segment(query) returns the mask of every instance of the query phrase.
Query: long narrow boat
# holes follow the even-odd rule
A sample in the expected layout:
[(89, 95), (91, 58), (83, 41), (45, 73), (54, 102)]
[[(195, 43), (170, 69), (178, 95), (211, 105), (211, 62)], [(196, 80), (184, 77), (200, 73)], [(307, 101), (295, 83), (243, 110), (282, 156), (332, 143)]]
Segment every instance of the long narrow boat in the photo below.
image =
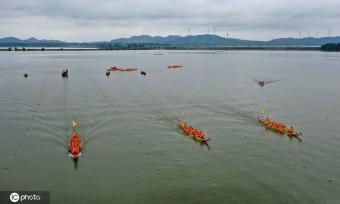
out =
[(176, 64), (172, 64), (167, 66), (169, 68), (181, 68), (182, 66), (183, 65)]
[(302, 135), (301, 131), (300, 133), (296, 132), (292, 126), (289, 128), (282, 124), (269, 120), (269, 118), (264, 118), (263, 116), (259, 116), (258, 119), (261, 124), (266, 128), (281, 134), (286, 134), (291, 137), (295, 137), (299, 139), (300, 140), (302, 140), (298, 137)]
[(73, 158), (78, 158), (81, 154), (81, 144), (80, 139), (76, 131), (74, 131), (69, 144), (69, 153), (72, 155), (69, 155)]
[(132, 67), (124, 68), (126, 69), (122, 68), (121, 68), (114, 66), (113, 66), (108, 70), (112, 71), (116, 71), (125, 72), (123, 71), (128, 72), (137, 71), (137, 68)]
[(76, 121), (72, 121), (73, 133), (69, 143), (69, 152), (71, 157), (75, 159), (79, 158), (79, 157), (81, 154), (81, 142), (77, 132), (76, 132), (75, 128), (77, 127), (78, 123)]
[(201, 131), (199, 131), (199, 130), (187, 125), (186, 122), (182, 121), (179, 121), (178, 124), (181, 129), (182, 129), (185, 134), (191, 137), (196, 140), (203, 142), (206, 142), (210, 139), (206, 137), (205, 137), (204, 133)]
[[(268, 129), (269, 129), (273, 131), (277, 132), (281, 134), (285, 134), (286, 132), (286, 128), (283, 124), (282, 127), (276, 127), (270, 124), (274, 121), (270, 121), (269, 124), (264, 117), (258, 117), (259, 122)], [(277, 124), (279, 124), (278, 122)]]
[(133, 71), (137, 71), (137, 68), (132, 67), (128, 67), (130, 68), (127, 68), (121, 71), (125, 71), (129, 72)]

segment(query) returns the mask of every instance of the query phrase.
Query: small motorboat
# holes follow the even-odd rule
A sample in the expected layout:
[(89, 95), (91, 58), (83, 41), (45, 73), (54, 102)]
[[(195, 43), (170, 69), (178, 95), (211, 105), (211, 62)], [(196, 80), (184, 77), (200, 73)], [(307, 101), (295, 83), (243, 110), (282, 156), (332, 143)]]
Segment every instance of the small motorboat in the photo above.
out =
[(28, 76), (27, 72), (26, 74), (25, 72), (24, 77), (27, 78)]
[(144, 71), (139, 72), (143, 75), (146, 75), (146, 72)]
[(275, 83), (281, 81), (281, 79), (277, 80), (275, 80), (261, 79), (262, 80), (253, 79), (256, 83), (258, 86), (263, 87), (266, 85), (273, 83)]
[(64, 70), (63, 70), (61, 75), (63, 76), (61, 77), (68, 77), (68, 69)]

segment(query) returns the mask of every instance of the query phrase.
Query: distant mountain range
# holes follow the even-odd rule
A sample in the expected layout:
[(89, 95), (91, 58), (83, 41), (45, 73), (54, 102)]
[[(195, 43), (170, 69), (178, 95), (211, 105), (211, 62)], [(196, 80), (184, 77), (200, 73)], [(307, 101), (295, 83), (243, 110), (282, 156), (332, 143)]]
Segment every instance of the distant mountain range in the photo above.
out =
[(245, 40), (233, 38), (226, 38), (215, 35), (208, 35), (184, 36), (170, 35), (166, 37), (158, 36), (141, 35), (139, 36), (134, 36), (127, 38), (121, 38), (108, 41), (86, 42), (68, 42), (57, 40), (48, 40), (44, 39), (40, 40), (32, 37), (24, 40), (13, 37), (8, 37), (0, 39), (0, 47), (22, 47), (26, 46), (39, 47), (103, 47), (139, 45), (173, 47), (208, 47), (243, 46), (320, 46), (327, 43), (340, 43), (340, 36), (336, 37), (326, 37), (316, 38), (312, 37), (304, 38), (282, 38), (265, 41)]
[(131, 43), (140, 44), (153, 44), (151, 43), (160, 44), (165, 44), (173, 46), (235, 46), (239, 46), (262, 45), (266, 42), (260, 41), (243, 40), (232, 38), (225, 38), (215, 35), (205, 35), (187, 36), (183, 37), (181, 36), (171, 35), (166, 37), (156, 36), (154, 37), (146, 35), (141, 35), (139, 36), (133, 36), (129, 38), (124, 38), (116, 39), (109, 42), (116, 44), (133, 44)]
[(0, 39), (0, 45), (4, 45), (6, 44), (13, 45), (20, 45), (35, 44), (39, 45), (40, 44), (52, 44), (67, 43), (57, 40), (44, 40), (46, 39), (39, 40), (33, 37), (25, 40), (20, 39), (13, 37), (8, 37)]

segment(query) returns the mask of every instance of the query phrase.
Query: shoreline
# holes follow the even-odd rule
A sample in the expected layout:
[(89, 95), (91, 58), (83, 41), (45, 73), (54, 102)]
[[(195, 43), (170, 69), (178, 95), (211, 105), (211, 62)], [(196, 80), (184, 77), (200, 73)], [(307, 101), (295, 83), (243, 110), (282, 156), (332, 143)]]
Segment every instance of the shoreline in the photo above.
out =
[(103, 51), (126, 50), (263, 50), (286, 51), (321, 51), (321, 46), (266, 46), (228, 46), (224, 47), (164, 47), (136, 48), (109, 48), (111, 49), (105, 48), (71, 48), (73, 47), (67, 48), (56, 48), (36, 47), (24, 48), (26, 47), (20, 48), (0, 48), (0, 51), (16, 52), (18, 51), (22, 52), (31, 51), (83, 51)]

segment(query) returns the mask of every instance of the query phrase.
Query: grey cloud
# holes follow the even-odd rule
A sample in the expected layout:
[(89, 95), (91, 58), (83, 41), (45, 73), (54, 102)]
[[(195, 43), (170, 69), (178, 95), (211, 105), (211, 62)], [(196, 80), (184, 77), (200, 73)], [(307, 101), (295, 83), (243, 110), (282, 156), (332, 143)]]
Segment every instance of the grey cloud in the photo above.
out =
[(189, 26), (194, 34), (206, 33), (208, 29), (212, 30), (215, 26), (220, 33), (232, 32), (237, 37), (256, 39), (266, 38), (273, 33), (281, 36), (290, 35), (299, 31), (308, 29), (321, 30), (331, 27), (334, 34), (340, 31), (337, 22), (340, 22), (340, 1), (334, 0), (325, 1), (319, 0), (314, 1), (304, 0), (297, 1), (289, 0), (205, 0), (150, 0), (146, 1), (136, 0), (115, 1), (109, 0), (29, 0), (14, 0), (10, 1), (0, 0), (0, 38), (8, 35), (21, 37), (22, 36), (28, 37), (33, 36), (66, 40), (107, 40), (118, 37), (125, 33), (129, 35), (140, 35), (143, 29), (152, 34), (166, 35), (171, 34), (180, 34), (185, 35)]

